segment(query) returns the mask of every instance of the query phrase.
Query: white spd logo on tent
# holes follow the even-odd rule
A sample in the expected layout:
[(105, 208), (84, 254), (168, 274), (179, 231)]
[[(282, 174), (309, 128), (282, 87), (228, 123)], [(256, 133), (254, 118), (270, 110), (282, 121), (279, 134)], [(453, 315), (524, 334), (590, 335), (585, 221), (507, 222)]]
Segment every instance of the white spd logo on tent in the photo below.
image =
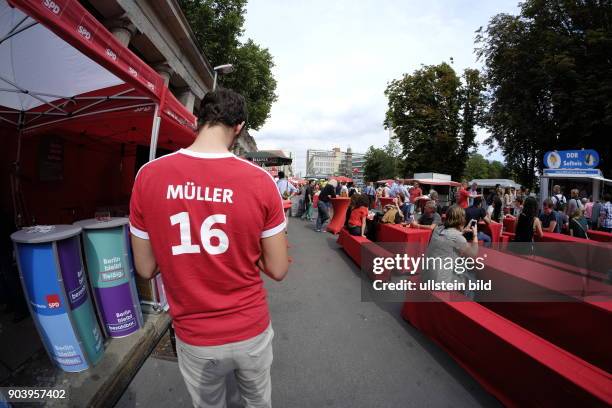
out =
[(117, 59), (117, 55), (111, 49), (107, 48), (106, 51), (107, 56), (113, 60), (116, 61)]
[(92, 36), (91, 37), (91, 33), (84, 27), (85, 26), (79, 25), (77, 29), (77, 32), (83, 37), (87, 40), (90, 41)]
[(42, 4), (52, 12), (57, 15), (60, 13), (61, 9), (61, 7), (53, 1), (51, 0), (43, 0)]

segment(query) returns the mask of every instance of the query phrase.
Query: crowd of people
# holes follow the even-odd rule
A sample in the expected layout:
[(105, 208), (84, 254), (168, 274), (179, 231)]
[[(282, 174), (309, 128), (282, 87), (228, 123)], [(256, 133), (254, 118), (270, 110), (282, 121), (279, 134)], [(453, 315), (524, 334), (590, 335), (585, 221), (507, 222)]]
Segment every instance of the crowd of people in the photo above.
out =
[[(302, 195), (299, 213), (302, 219), (314, 221), (313, 209), (317, 209), (315, 228), (317, 232), (324, 231), (327, 223), (331, 218), (333, 210), (331, 199), (337, 197), (351, 197), (345, 225), (352, 235), (372, 236), (375, 232), (367, 230), (376, 222), (402, 224), (417, 228), (428, 228), (433, 229), (442, 224), (449, 208), (454, 205), (462, 209), (465, 221), (464, 229), (470, 224), (502, 222), (505, 216), (516, 216), (515, 242), (531, 241), (547, 232), (561, 233), (588, 239), (588, 230), (598, 230), (612, 232), (612, 207), (609, 194), (605, 194), (602, 200), (595, 200), (576, 188), (571, 189), (568, 196), (563, 194), (559, 185), (553, 187), (551, 196), (545, 199), (540, 210), (535, 193), (528, 188), (503, 187), (499, 185), (487, 190), (481, 188), (475, 183), (469, 184), (465, 181), (454, 191), (450, 191), (443, 202), (437, 191), (431, 188), (425, 195), (418, 181), (406, 182), (398, 177), (389, 183), (368, 182), (361, 190), (349, 182), (339, 182), (334, 179), (323, 181), (309, 180), (299, 191), (282, 177), (278, 181), (279, 190), (285, 199), (296, 194)], [(488, 246), (493, 239), (483, 231), (476, 231), (476, 238)], [(381, 198), (391, 198), (390, 204), (382, 205)]]
[[(610, 194), (605, 194), (603, 201), (582, 197), (579, 189), (571, 189), (569, 196), (565, 196), (558, 185), (553, 187), (553, 194), (544, 200), (540, 210), (536, 195), (527, 188), (505, 188), (499, 185), (487, 190), (481, 188), (475, 183), (464, 182), (455, 190), (448, 188), (448, 195), (442, 196), (432, 188), (425, 195), (418, 181), (407, 183), (398, 178), (389, 183), (378, 183), (368, 182), (361, 190), (349, 183), (339, 182), (333, 179), (321, 182), (310, 180), (297, 194), (302, 195), (301, 218), (313, 220), (313, 208), (317, 208), (315, 231), (323, 231), (332, 214), (332, 199), (336, 197), (349, 197), (350, 201), (345, 218), (345, 229), (353, 236), (364, 236), (376, 243), (377, 224), (400, 224), (410, 228), (431, 229), (432, 233), (426, 255), (432, 257), (440, 256), (453, 258), (477, 256), (479, 242), (489, 247), (494, 238), (484, 232), (494, 229), (478, 227), (495, 222), (503, 224), (504, 217), (516, 217), (513, 242), (526, 243), (534, 242), (546, 232), (565, 233), (576, 237), (588, 239), (588, 231), (595, 229), (612, 232), (612, 207)], [(476, 278), (468, 273), (457, 275), (452, 270), (443, 267), (423, 272), (426, 279), (446, 283), (471, 280)], [(473, 297), (473, 293), (466, 291), (465, 296)], [(282, 182), (278, 185), (281, 192), (284, 186)]]

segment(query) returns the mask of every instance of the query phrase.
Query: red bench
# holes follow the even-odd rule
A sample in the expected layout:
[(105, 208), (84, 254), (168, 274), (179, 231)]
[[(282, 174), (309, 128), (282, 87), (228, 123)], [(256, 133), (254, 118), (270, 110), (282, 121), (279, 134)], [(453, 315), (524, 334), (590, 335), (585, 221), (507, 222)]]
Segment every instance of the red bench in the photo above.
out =
[(477, 279), (492, 280), (492, 291), (479, 294), (477, 300), (489, 309), (552, 343), (602, 369), (612, 373), (612, 353), (610, 353), (610, 339), (612, 339), (612, 287), (592, 279), (586, 279), (582, 275), (562, 270), (557, 267), (534, 261), (531, 257), (523, 257), (481, 247), (478, 255), (486, 257), (485, 268), (477, 273)]
[(568, 352), (475, 302), (447, 302), (440, 294), (432, 293), (433, 302), (405, 302), (402, 312), (402, 316), (443, 348), (479, 382), (505, 405), (510, 407), (533, 406), (610, 406), (612, 402), (612, 375)]
[(373, 280), (389, 281), (391, 272), (387, 271), (381, 274), (374, 274), (370, 266), (374, 257), (392, 257), (392, 254), (382, 248), (363, 236), (356, 236), (350, 235), (347, 229), (343, 228), (340, 232), (337, 242), (357, 265), (364, 269), (370, 279)]
[(604, 232), (605, 231), (588, 230), (587, 233), (590, 239), (594, 241), (602, 242), (606, 242), (608, 243), (612, 242), (612, 233)]

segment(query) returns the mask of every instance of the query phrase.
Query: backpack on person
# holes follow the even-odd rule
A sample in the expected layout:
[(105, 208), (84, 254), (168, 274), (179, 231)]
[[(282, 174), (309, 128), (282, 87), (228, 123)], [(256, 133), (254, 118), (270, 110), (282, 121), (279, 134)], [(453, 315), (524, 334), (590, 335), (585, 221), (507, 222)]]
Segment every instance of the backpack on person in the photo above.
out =
[(551, 200), (552, 200), (554, 205), (553, 209), (556, 211), (562, 211), (562, 205), (567, 203), (565, 196), (561, 194), (557, 194), (553, 196), (552, 195)]

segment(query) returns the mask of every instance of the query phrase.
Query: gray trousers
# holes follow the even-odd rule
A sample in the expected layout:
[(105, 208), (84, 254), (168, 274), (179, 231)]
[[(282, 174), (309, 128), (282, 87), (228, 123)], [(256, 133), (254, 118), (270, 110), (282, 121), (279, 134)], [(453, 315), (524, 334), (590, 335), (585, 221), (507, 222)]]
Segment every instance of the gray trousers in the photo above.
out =
[(184, 343), (177, 337), (177, 344), (178, 364), (195, 408), (205, 407), (226, 408), (226, 376), (230, 373), (234, 373), (242, 401), (247, 408), (271, 408), (271, 381), (270, 370), (273, 358), (272, 343), (274, 332), (270, 325), (264, 332), (248, 340), (216, 346), (195, 346)]

